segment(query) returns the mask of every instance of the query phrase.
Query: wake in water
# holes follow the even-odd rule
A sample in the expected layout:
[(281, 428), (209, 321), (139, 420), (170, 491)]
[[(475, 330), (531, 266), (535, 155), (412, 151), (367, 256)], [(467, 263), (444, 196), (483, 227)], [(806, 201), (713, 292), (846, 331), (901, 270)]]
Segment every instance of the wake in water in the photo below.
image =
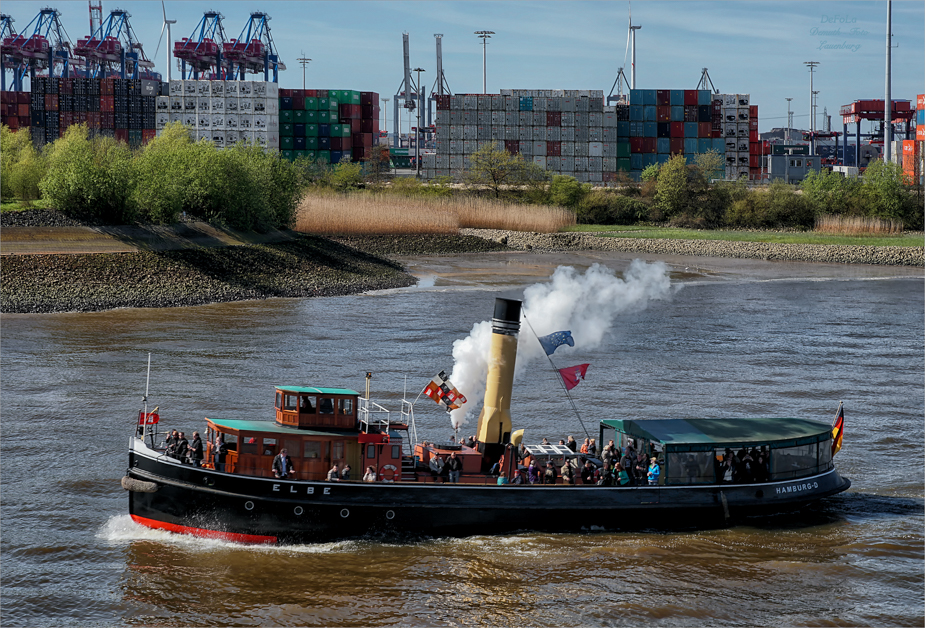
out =
[[(570, 330), (576, 347), (586, 350), (599, 346), (619, 315), (644, 309), (650, 300), (665, 299), (672, 289), (667, 266), (663, 262), (646, 263), (637, 259), (630, 264), (622, 279), (606, 266), (594, 264), (583, 274), (568, 266), (559, 266), (551, 276), (549, 282), (534, 284), (524, 290), (522, 312), (528, 324), (522, 325), (516, 360), (515, 382), (532, 362), (545, 356), (545, 352), (534, 336), (543, 336), (557, 331)], [(466, 424), (484, 394), (491, 335), (491, 321), (483, 321), (474, 325), (468, 337), (453, 343), (454, 367), (449, 379), (467, 396), (468, 402), (450, 415), (454, 428)], [(575, 349), (563, 345), (559, 351), (566, 355)]]

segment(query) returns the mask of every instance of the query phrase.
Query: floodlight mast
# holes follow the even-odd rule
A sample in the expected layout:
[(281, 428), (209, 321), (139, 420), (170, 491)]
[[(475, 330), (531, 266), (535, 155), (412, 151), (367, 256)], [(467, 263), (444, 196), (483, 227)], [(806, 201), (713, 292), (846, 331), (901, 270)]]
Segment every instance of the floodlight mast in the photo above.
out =
[(483, 86), (482, 93), (487, 95), (487, 39), (491, 37), (495, 32), (487, 30), (473, 32), (482, 39), (483, 45)]
[(810, 117), (811, 133), (810, 154), (815, 156), (815, 131), (814, 108), (813, 76), (815, 67), (821, 64), (820, 62), (810, 61), (803, 64), (808, 66), (810, 74)]

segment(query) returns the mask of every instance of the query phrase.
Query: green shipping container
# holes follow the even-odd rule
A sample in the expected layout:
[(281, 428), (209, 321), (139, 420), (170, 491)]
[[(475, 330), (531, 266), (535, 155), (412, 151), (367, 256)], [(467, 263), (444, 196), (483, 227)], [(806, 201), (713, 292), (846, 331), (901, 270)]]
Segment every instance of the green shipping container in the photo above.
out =
[(330, 137), (349, 138), (351, 137), (351, 126), (348, 124), (331, 124)]
[(298, 151), (293, 151), (294, 157), (296, 159), (300, 157), (305, 158), (311, 157), (312, 155), (312, 151), (304, 150), (296, 150)]
[(293, 118), (293, 123), (298, 124), (303, 124), (307, 122), (306, 116), (306, 112), (303, 110), (292, 110)]
[(294, 125), (291, 123), (280, 123), (280, 137), (292, 137), (294, 134)]
[(316, 111), (318, 108), (318, 99), (314, 97), (306, 97), (305, 100), (304, 109), (310, 111)]
[(280, 123), (293, 123), (293, 112), (290, 110), (280, 110)]
[(630, 158), (617, 158), (617, 171), (631, 171), (631, 163)]
[(309, 138), (314, 137), (318, 137), (318, 124), (306, 124), (305, 129), (305, 137)]
[(337, 98), (338, 102), (342, 104), (350, 104), (361, 105), (360, 92), (352, 90), (339, 90)]
[(339, 90), (328, 90), (327, 92), (327, 96), (329, 100), (338, 100), (339, 96)]
[(313, 136), (311, 137), (306, 137), (305, 140), (306, 149), (314, 151), (318, 150), (318, 137)]
[(330, 107), (330, 100), (327, 98), (321, 97), (317, 99), (317, 109), (320, 111), (327, 111)]
[(293, 151), (289, 150), (282, 150), (281, 153), (282, 158), (288, 160), (288, 161), (292, 161), (294, 160), (294, 156)]
[(329, 122), (331, 124), (337, 124), (339, 121), (339, 117), (338, 112), (336, 109), (328, 112)]
[(326, 164), (330, 164), (330, 151), (320, 150), (315, 152), (316, 159), (319, 163)]
[(280, 148), (285, 151), (291, 151), (294, 146), (294, 138), (291, 136), (286, 136), (280, 135)]
[(630, 155), (630, 146), (629, 142), (617, 142), (617, 158), (625, 158), (629, 159)]
[(315, 124), (319, 123), (319, 117), (320, 112), (313, 110), (304, 110), (305, 120), (306, 124)]
[(328, 109), (333, 112), (337, 113), (339, 109), (339, 101), (333, 98), (329, 98), (329, 105)]

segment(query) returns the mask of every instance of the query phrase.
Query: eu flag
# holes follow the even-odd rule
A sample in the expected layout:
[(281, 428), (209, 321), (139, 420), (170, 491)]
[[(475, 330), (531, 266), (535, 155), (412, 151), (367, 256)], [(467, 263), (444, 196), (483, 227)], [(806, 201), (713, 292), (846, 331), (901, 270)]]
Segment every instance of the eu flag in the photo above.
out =
[(546, 336), (540, 337), (539, 341), (547, 355), (552, 355), (559, 346), (566, 344), (571, 347), (575, 347), (575, 344), (570, 331), (558, 331)]

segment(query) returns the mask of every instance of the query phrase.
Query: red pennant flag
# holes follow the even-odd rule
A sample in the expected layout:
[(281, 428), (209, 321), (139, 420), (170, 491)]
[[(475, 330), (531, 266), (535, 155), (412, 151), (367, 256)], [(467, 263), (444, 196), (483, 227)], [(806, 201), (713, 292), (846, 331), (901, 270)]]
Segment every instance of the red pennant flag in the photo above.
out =
[(575, 366), (559, 369), (560, 376), (562, 377), (566, 390), (570, 390), (576, 386), (581, 380), (585, 379), (586, 374), (589, 364), (586, 363)]

